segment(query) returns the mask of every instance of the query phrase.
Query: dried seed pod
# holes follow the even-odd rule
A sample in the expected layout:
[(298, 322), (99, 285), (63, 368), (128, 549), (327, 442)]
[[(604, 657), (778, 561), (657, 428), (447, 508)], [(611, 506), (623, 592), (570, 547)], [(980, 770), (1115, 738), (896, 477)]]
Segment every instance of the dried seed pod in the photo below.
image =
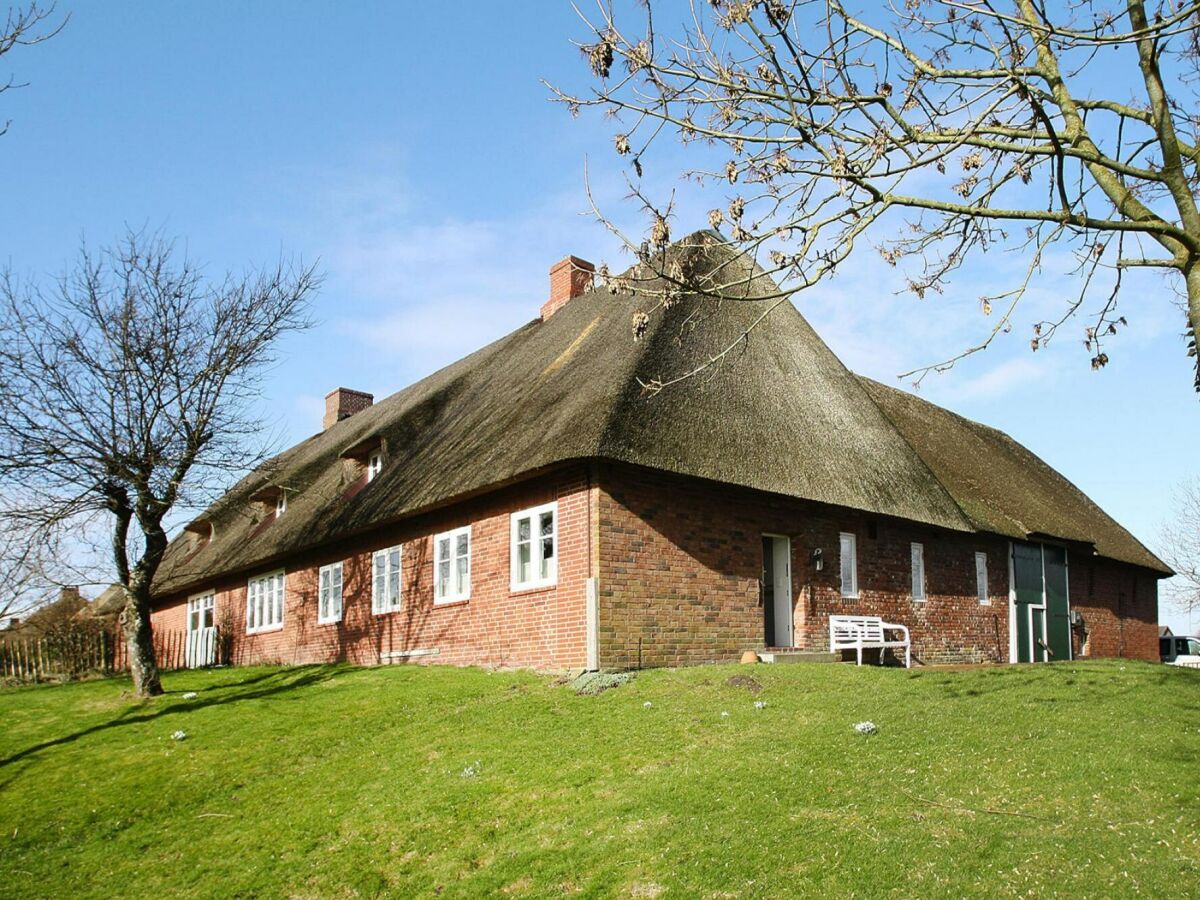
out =
[(664, 247), (669, 243), (670, 239), (669, 227), (664, 217), (656, 213), (654, 223), (651, 230), (650, 243), (658, 247)]
[(632, 318), (632, 331), (635, 342), (639, 340), (644, 336), (649, 324), (649, 316), (644, 312), (636, 312)]

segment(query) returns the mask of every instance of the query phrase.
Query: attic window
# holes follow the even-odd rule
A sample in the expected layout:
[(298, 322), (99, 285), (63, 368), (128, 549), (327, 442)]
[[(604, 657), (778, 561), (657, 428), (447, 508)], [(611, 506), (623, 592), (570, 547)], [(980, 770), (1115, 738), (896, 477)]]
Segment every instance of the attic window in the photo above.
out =
[(287, 503), (286, 498), (286, 493), (280, 492), (275, 502), (275, 514), (277, 518), (283, 515), (286, 510)]
[(367, 468), (367, 478), (368, 482), (373, 481), (382, 469), (382, 454), (378, 451), (371, 454), (368, 459)]

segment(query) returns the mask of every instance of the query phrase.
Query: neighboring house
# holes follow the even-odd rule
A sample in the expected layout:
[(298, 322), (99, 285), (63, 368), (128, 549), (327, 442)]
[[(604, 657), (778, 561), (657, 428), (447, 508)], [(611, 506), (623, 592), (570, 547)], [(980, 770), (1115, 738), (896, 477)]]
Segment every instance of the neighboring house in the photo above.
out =
[(47, 596), (44, 602), (23, 619), (12, 619), (2, 634), (9, 638), (32, 639), (42, 637), (61, 628), (74, 619), (84, 610), (88, 608), (89, 603), (81, 594), (78, 586), (62, 586), (52, 600)]
[(1173, 636), (1173, 632), (1170, 627), (1165, 625), (1160, 627), (1159, 632), (1159, 636), (1160, 638)]
[[(645, 295), (591, 289), (592, 266), (571, 256), (551, 269), (551, 295), (537, 320), (375, 405), (368, 394), (339, 388), (328, 396), (324, 429), (246, 477), (171, 544), (156, 582), (155, 628), (232, 627), (233, 661), (418, 661), (563, 669), (674, 665), (736, 659), (748, 647), (828, 648), (829, 615), (877, 615), (910, 627), (917, 662), (1009, 662), (1096, 654), (1158, 659), (1157, 581), (1171, 570), (1063, 477), (1005, 434), (848, 371), (789, 302), (739, 341), (773, 301), (774, 285), (710, 231), (674, 245), (682, 263), (712, 274), (747, 298), (717, 302), (690, 297), (654, 312), (638, 341), (630, 331), (634, 315), (654, 305)], [(641, 391), (640, 381), (687, 372), (731, 346), (721, 363), (654, 396)]]

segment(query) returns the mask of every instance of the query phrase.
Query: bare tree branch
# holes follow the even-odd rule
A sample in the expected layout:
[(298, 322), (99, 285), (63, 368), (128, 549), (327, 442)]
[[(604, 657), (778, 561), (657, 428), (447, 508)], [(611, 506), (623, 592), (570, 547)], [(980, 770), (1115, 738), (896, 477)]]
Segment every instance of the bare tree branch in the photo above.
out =
[[(591, 93), (549, 88), (573, 113), (595, 107), (619, 123), (613, 146), (632, 166), (631, 194), (651, 218), (649, 240), (623, 235), (601, 210), (594, 210), (646, 267), (657, 256), (655, 239), (674, 204), (654, 203), (638, 185), (656, 142), (670, 135), (692, 148), (704, 162), (683, 174), (707, 186), (728, 185), (728, 205), (708, 217), (792, 294), (828, 277), (862, 240), (871, 238), (886, 262), (903, 270), (907, 288), (917, 296), (944, 291), (966, 259), (1001, 248), (1032, 255), (1020, 284), (980, 298), (985, 316), (999, 300), (1006, 311), (979, 342), (947, 359), (905, 373), (916, 381), (986, 347), (1013, 327), (1018, 309), (1050, 246), (1073, 252), (1082, 289), (1059, 320), (1032, 322), (1031, 348), (1037, 349), (1076, 314), (1088, 320), (1082, 339), (1095, 369), (1108, 363), (1099, 341), (1124, 327), (1134, 310), (1117, 311), (1125, 268), (1158, 269), (1184, 294), (1187, 353), (1193, 357), (1200, 324), (1200, 140), (1200, 3), (1171, 0), (1084, 0), (1050, 7), (1035, 0), (911, 0), (857, 15), (835, 0), (692, 0), (690, 20), (667, 35), (651, 2), (638, 32), (625, 32), (609, 5), (598, 1), (582, 48), (596, 82)], [(1145, 254), (1133, 239), (1142, 236), (1158, 250)], [(695, 372), (660, 379), (663, 387)], [(668, 281), (669, 289), (705, 290)]]
[(1200, 478), (1181, 484), (1176, 493), (1171, 520), (1162, 528), (1161, 545), (1162, 558), (1176, 571), (1175, 577), (1165, 583), (1166, 599), (1180, 611), (1189, 613), (1200, 610)]

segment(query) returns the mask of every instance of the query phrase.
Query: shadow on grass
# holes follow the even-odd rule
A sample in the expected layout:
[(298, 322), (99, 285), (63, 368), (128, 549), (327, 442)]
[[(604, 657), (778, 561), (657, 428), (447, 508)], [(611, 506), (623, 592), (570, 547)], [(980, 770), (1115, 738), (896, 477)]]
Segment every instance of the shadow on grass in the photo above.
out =
[[(227, 682), (198, 693), (197, 699), (184, 702), (171, 702), (175, 698), (169, 693), (129, 707), (108, 721), (99, 723), (66, 735), (41, 742), (0, 759), (0, 769), (48, 749), (68, 744), (90, 735), (120, 727), (148, 722), (170, 714), (268, 697), (293, 691), (326, 681), (342, 669), (336, 666), (304, 666), (257, 674), (238, 680)], [(165, 702), (167, 704), (148, 709), (146, 707)]]

